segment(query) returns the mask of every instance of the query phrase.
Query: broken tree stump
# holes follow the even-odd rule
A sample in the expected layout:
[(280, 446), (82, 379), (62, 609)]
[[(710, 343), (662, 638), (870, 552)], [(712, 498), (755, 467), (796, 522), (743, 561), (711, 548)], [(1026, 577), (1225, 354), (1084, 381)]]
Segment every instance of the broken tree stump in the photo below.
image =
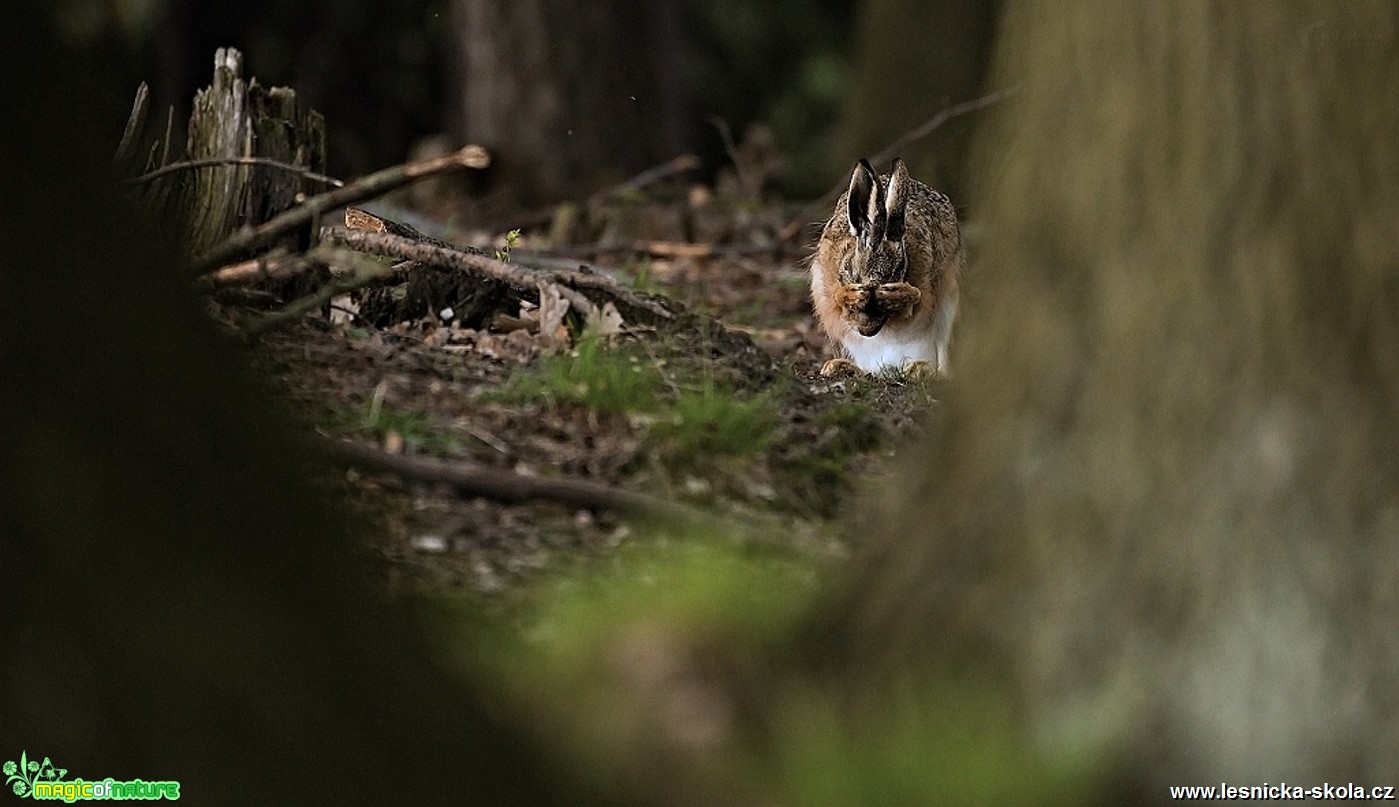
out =
[[(326, 147), (325, 122), (321, 114), (300, 104), (293, 89), (281, 87), (264, 88), (255, 79), (243, 81), (243, 56), (236, 48), (217, 49), (212, 85), (196, 94), (188, 128), (187, 157), (191, 160), (258, 158), (297, 167), (319, 174), (324, 173)], [(266, 163), (212, 165), (193, 171), (193, 182), (186, 182), (183, 206), (188, 253), (201, 254), (243, 225), (257, 225), (294, 205), (299, 195), (320, 191), (322, 183), (312, 181), (305, 175)]]
[[(217, 49), (212, 84), (196, 94), (184, 144), (175, 149), (173, 109), (167, 114), (164, 132), (147, 146), (144, 138), (149, 116), (149, 90), (142, 83), (112, 164), (154, 221), (163, 222), (188, 255), (201, 254), (236, 230), (257, 225), (290, 208), (303, 198), (340, 182), (324, 175), (326, 152), (326, 129), (323, 116), (300, 103), (293, 89), (281, 87), (265, 88), (254, 79), (243, 80), (243, 55), (234, 48)], [(318, 227), (314, 221), (300, 234), (286, 237), (287, 246), (305, 248)]]

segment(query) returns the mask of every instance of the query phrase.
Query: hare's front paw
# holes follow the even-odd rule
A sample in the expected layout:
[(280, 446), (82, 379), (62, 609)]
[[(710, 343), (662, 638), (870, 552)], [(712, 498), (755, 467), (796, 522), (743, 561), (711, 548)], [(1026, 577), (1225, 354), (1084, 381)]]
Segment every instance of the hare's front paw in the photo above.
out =
[(874, 294), (875, 301), (880, 309), (890, 316), (896, 316), (911, 310), (920, 301), (922, 294), (918, 288), (905, 282), (883, 284), (875, 289)]
[(908, 362), (901, 368), (904, 374), (910, 379), (925, 380), (931, 379), (936, 380), (946, 380), (950, 377), (945, 365), (938, 366), (929, 361), (923, 360), (914, 360)]
[(842, 358), (834, 358), (825, 362), (820, 369), (820, 376), (829, 376), (845, 372), (859, 373), (860, 371), (857, 365), (848, 359)]

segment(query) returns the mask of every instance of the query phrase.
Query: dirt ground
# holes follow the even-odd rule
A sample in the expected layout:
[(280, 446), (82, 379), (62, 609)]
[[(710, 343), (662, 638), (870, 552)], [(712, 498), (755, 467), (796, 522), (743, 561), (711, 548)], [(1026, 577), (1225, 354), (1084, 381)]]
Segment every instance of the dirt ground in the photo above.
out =
[[(515, 474), (586, 479), (699, 507), (734, 521), (761, 521), (768, 536), (792, 551), (841, 558), (847, 549), (840, 525), (852, 521), (857, 491), (888, 472), (892, 447), (916, 433), (938, 395), (937, 383), (903, 378), (821, 377), (817, 371), (828, 350), (810, 312), (806, 264), (800, 255), (770, 254), (664, 259), (612, 253), (584, 259), (633, 287), (674, 299), (696, 315), (673, 329), (628, 327), (587, 349), (575, 333), (564, 345), (538, 329), (497, 327), (523, 311), (503, 310), (474, 327), (441, 312), (376, 326), (358, 312), (363, 295), (337, 300), (325, 311), (263, 337), (254, 349), (255, 364), (284, 389), (308, 427), (331, 436), (374, 442), (387, 451), (463, 461)], [(367, 548), (383, 565), (391, 585), (429, 585), (507, 599), (539, 576), (603, 559), (628, 542), (651, 539), (648, 527), (604, 510), (572, 510), (550, 503), (515, 505), (461, 497), (447, 487), (413, 484), (351, 470), (343, 480), (369, 536)], [(570, 391), (607, 387), (585, 374), (611, 372), (619, 365), (658, 383), (635, 399), (610, 402)], [(512, 260), (527, 266), (528, 235)]]

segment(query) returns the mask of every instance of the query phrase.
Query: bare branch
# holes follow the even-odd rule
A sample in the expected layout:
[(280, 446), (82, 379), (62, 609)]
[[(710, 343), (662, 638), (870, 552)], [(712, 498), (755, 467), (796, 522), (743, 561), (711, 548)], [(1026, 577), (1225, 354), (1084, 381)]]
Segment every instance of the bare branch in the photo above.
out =
[(597, 205), (619, 197), (633, 191), (639, 190), (676, 174), (694, 170), (700, 167), (701, 161), (694, 154), (682, 154), (666, 162), (643, 171), (621, 183), (593, 194), (588, 200), (588, 205)]
[[(904, 134), (888, 146), (870, 158), (872, 164), (882, 164), (897, 156), (909, 145), (928, 136), (950, 120), (990, 106), (1017, 92), (1019, 84), (987, 95), (945, 108), (928, 121)], [(829, 203), (833, 203), (847, 183), (841, 182), (834, 194), (830, 194)]]
[(183, 171), (215, 166), (238, 165), (248, 165), (265, 166), (297, 174), (305, 178), (339, 188), (345, 185), (343, 181), (311, 171), (307, 168), (269, 158), (255, 157), (238, 157), (234, 158), (207, 158), (174, 163), (139, 176), (121, 180), (121, 184), (144, 184), (167, 175)]
[(202, 276), (196, 282), (196, 287), (201, 291), (213, 291), (230, 287), (251, 285), (265, 279), (289, 277), (304, 271), (312, 262), (305, 255), (265, 254), (250, 260), (227, 266)]
[(596, 306), (579, 291), (585, 289), (595, 290), (628, 310), (642, 310), (655, 319), (670, 320), (674, 315), (662, 305), (618, 284), (603, 275), (581, 270), (535, 270), (429, 239), (419, 240), (386, 232), (375, 232), (338, 228), (327, 228), (326, 235), (329, 240), (357, 250), (458, 269), (508, 283), (518, 288), (533, 289), (540, 281), (559, 285), (561, 294), (579, 313), (588, 311)]
[(479, 497), (505, 503), (548, 501), (579, 509), (608, 510), (680, 524), (693, 525), (716, 523), (715, 518), (691, 507), (603, 484), (582, 480), (525, 476), (507, 470), (458, 461), (447, 461), (428, 457), (391, 454), (360, 443), (322, 438), (313, 441), (314, 448), (337, 463), (392, 474), (411, 481), (449, 485), (464, 497)]
[(452, 154), (389, 168), (361, 178), (343, 187), (315, 196), (255, 227), (245, 227), (203, 255), (196, 257), (193, 263), (198, 271), (210, 271), (314, 220), (325, 212), (383, 194), (414, 181), (441, 173), (464, 168), (483, 168), (489, 165), (489, 154), (480, 146), (468, 146)]
[[(907, 132), (870, 158), (872, 164), (882, 164), (896, 156), (908, 146), (928, 136), (950, 120), (990, 106), (1017, 92), (1019, 85), (945, 108), (924, 123)], [(779, 241), (788, 241), (797, 236), (805, 225), (813, 221), (812, 216), (829, 215), (829, 209), (847, 188), (848, 179), (841, 179), (824, 195), (803, 208), (800, 214), (786, 225), (777, 235)]]

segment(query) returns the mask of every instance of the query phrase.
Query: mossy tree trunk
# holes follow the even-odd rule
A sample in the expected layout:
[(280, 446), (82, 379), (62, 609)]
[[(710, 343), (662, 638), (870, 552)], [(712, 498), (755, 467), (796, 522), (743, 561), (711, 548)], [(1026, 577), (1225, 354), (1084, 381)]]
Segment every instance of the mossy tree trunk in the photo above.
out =
[(1113, 749), (1124, 776), (1157, 801), (1171, 782), (1389, 782), (1399, 778), (1399, 602), (1399, 429), (1399, 150), (1399, 8), (1389, 2), (1254, 4), (1173, 3), (1142, 6), (1084, 0), (1071, 3), (1012, 3), (1007, 11), (996, 76), (1025, 89), (995, 117), (978, 160), (990, 236), (973, 269), (975, 305), (960, 322), (957, 390), (940, 412), (932, 441), (881, 538), (871, 540), (821, 647), (849, 647), (849, 674), (860, 680), (892, 653), (927, 659), (975, 658), (1006, 674), (1033, 736), (1052, 737), (1056, 747)]

